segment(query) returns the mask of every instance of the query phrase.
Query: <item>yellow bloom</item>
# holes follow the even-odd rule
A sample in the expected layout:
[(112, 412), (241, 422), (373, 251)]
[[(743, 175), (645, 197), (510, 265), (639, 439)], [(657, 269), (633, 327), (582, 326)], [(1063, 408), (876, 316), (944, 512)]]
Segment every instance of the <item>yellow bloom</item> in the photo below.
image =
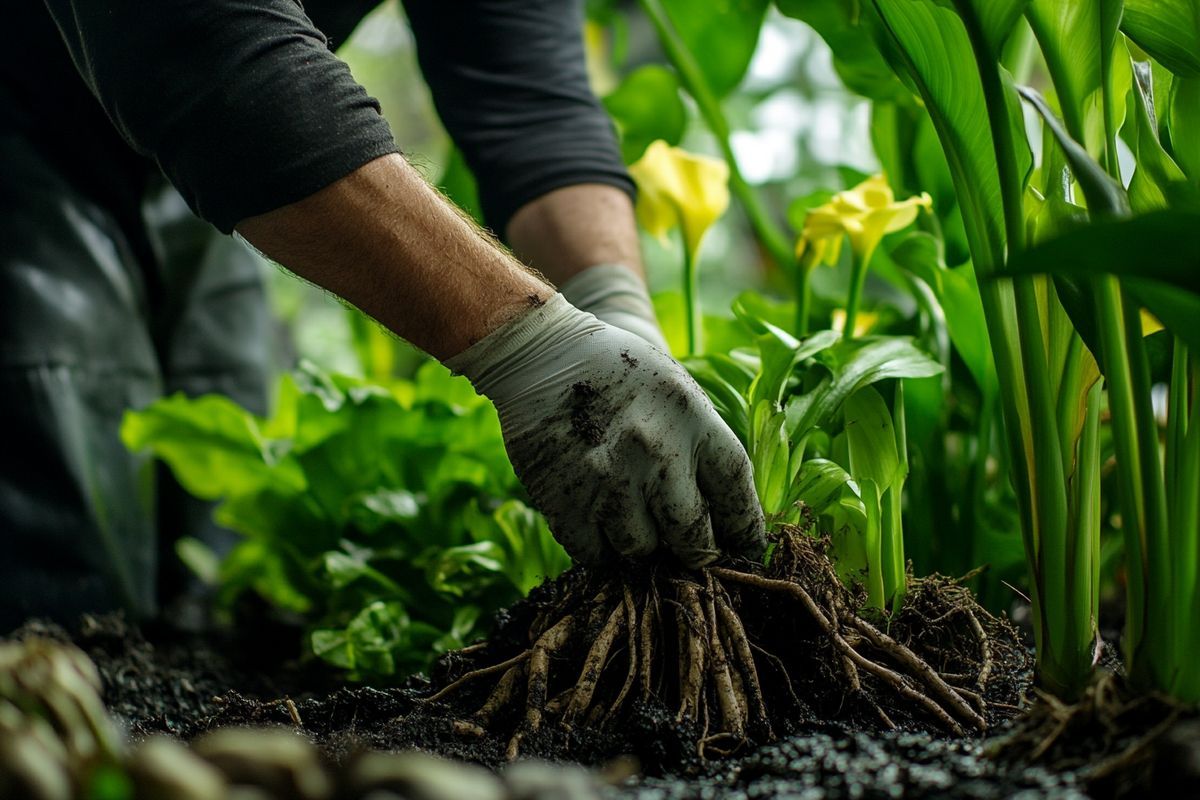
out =
[(869, 178), (853, 188), (837, 193), (828, 203), (810, 210), (806, 216), (796, 254), (801, 257), (808, 247), (821, 248), (825, 259), (817, 258), (813, 263), (823, 260), (831, 264), (836, 258), (836, 249), (832, 259), (827, 257), (828, 249), (832, 249), (831, 241), (839, 242), (842, 234), (846, 235), (857, 258), (869, 258), (885, 234), (903, 229), (914, 221), (921, 208), (931, 208), (931, 197), (926, 193), (897, 202), (884, 176), (880, 174)]
[[(864, 336), (870, 332), (879, 321), (879, 314), (875, 312), (859, 311), (856, 316), (852, 337), (857, 338)], [(846, 324), (847, 314), (845, 310), (840, 308), (832, 310), (831, 321), (831, 329), (839, 333), (844, 333)]]
[(695, 254), (706, 231), (727, 209), (729, 202), (728, 180), (729, 172), (727, 164), (721, 160), (695, 154), (670, 146), (664, 140), (657, 140), (650, 145), (641, 159), (628, 168), (638, 187), (637, 218), (648, 232), (663, 240), (676, 224), (682, 228), (684, 239), (690, 253)]

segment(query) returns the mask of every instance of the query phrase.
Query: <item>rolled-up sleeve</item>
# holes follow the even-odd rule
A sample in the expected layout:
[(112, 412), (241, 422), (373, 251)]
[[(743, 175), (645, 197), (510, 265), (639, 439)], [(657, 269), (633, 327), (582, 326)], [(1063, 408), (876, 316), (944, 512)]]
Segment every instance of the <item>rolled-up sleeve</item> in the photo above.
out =
[(357, 82), (294, 0), (46, 0), (77, 66), (117, 129), (136, 150), (154, 159), (199, 215), (227, 233), (241, 220), (305, 198), (375, 158), (398, 150), (377, 103)]
[(440, 116), (478, 180), (482, 208), (488, 224), (502, 236), (509, 219), (521, 206), (554, 189), (582, 183), (610, 184), (634, 195), (634, 186), (621, 160), (612, 123), (589, 87), (582, 40), (583, 0), (405, 0), (405, 9), (416, 36), (419, 61)]

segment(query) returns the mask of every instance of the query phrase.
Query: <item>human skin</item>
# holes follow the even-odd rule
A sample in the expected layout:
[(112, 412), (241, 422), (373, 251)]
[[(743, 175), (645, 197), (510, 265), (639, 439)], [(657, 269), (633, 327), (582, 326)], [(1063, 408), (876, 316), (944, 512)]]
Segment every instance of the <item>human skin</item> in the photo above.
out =
[(515, 255), (524, 263), (538, 270), (556, 285), (561, 285), (578, 273), (596, 264), (619, 264), (631, 269), (644, 283), (645, 279), (640, 253), (633, 203), (626, 193), (612, 186), (601, 184), (580, 184), (554, 190), (521, 207), (508, 224), (506, 234)]
[(401, 337), (441, 360), (456, 355), (532, 306), (538, 305), (553, 295), (554, 289), (504, 250), (431, 187), (401, 156), (393, 154), (377, 158), (305, 199), (239, 222), (235, 230), (265, 255), (299, 275), (354, 304)]

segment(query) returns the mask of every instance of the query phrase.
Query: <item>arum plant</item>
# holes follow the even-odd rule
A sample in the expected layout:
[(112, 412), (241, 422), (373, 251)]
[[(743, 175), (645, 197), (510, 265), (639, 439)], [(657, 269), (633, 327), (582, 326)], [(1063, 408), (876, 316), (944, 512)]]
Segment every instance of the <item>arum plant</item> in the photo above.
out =
[(920, 209), (930, 209), (932, 202), (928, 193), (898, 201), (884, 176), (878, 173), (850, 189), (835, 194), (828, 202), (808, 211), (796, 247), (796, 267), (795, 271), (797, 304), (796, 327), (797, 336), (807, 333), (810, 299), (809, 278), (813, 269), (820, 264), (835, 264), (839, 255), (843, 236), (849, 240), (853, 260), (849, 294), (846, 306), (843, 333), (847, 340), (854, 337), (867, 272), (873, 255), (885, 235), (905, 228), (915, 220)]
[(682, 287), (685, 306), (687, 355), (697, 354), (703, 348), (698, 272), (700, 247), (707, 231), (729, 206), (729, 169), (724, 161), (691, 153), (656, 139), (641, 158), (628, 168), (639, 188), (636, 211), (639, 222), (646, 231), (664, 241), (672, 229), (680, 228), (683, 251)]
[[(905, 337), (868, 337), (848, 342), (835, 331), (819, 331), (801, 341), (765, 319), (755, 308), (752, 296), (745, 295), (734, 304), (734, 314), (754, 334), (756, 346), (688, 360), (688, 368), (713, 399), (715, 407), (746, 446), (753, 466), (757, 491), (768, 521), (798, 523), (806, 513), (819, 519), (818, 530), (830, 534), (837, 571), (847, 583), (863, 585), (870, 606), (883, 609), (902, 601), (906, 580), (900, 501), (907, 470), (901, 379), (933, 376), (943, 368)], [(890, 410), (878, 387), (884, 381), (895, 380), (895, 402)]]

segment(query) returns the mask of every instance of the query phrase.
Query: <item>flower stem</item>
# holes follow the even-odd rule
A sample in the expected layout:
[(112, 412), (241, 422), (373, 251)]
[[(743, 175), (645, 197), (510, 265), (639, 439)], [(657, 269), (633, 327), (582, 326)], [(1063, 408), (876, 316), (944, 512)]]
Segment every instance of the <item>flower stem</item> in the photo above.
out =
[(701, 352), (703, 345), (701, 306), (699, 295), (699, 265), (698, 252), (690, 246), (686, 235), (681, 237), (683, 248), (682, 292), (685, 304), (686, 336), (686, 355), (691, 356)]
[(730, 188), (743, 208), (756, 236), (778, 267), (785, 270), (790, 267), (794, 259), (790, 238), (773, 218), (759, 196), (741, 174), (730, 140), (730, 127), (720, 103), (693, 55), (679, 36), (667, 13), (659, 0), (639, 0), (640, 5), (654, 28), (665, 55), (677, 72), (682, 86), (693, 98), (702, 117), (714, 136), (730, 171)]

